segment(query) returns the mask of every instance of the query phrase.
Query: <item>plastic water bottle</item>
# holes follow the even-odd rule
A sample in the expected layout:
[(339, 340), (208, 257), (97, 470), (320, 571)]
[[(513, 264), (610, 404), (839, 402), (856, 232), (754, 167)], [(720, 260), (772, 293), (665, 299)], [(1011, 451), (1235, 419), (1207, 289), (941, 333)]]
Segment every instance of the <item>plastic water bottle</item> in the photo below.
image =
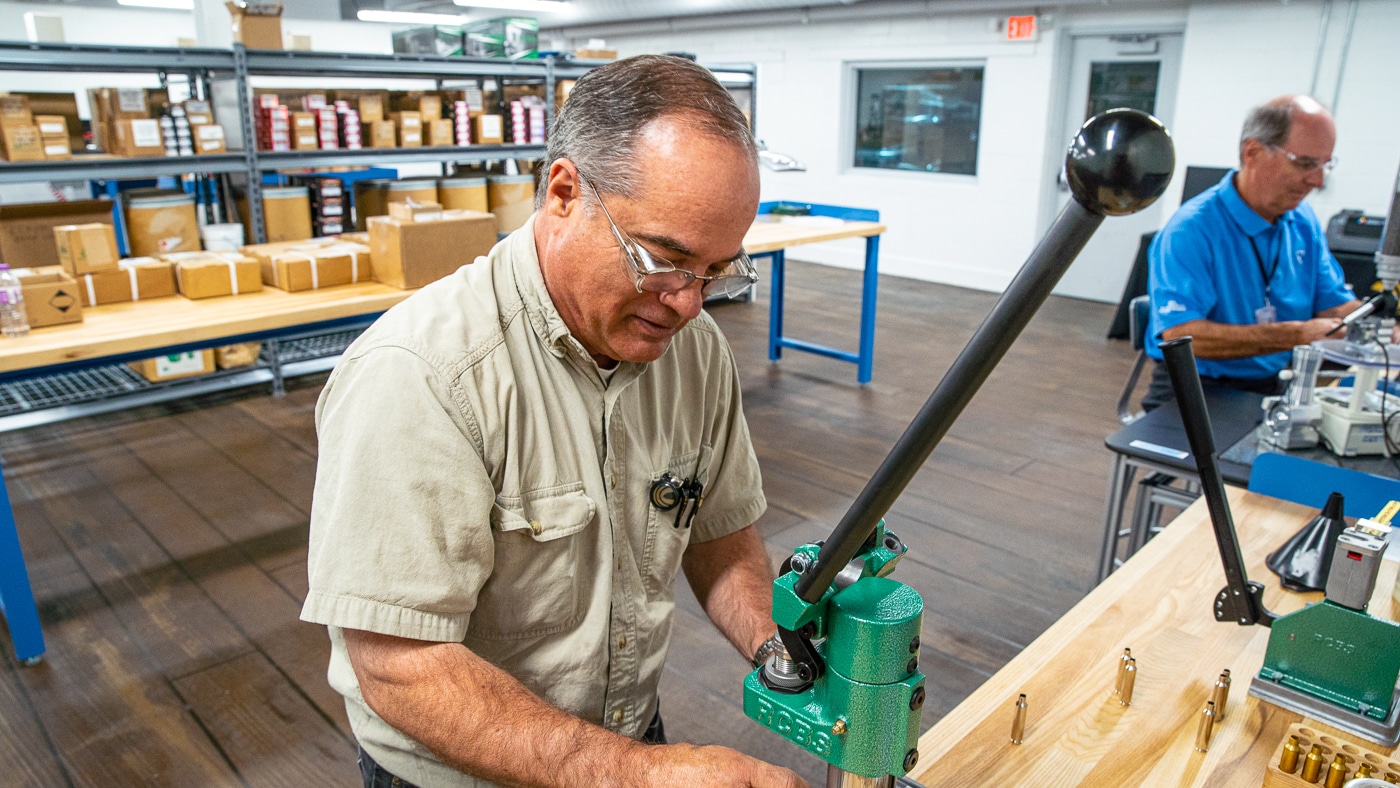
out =
[(26, 336), (30, 331), (21, 287), (18, 279), (9, 269), (7, 264), (0, 263), (0, 331), (7, 337), (13, 338)]

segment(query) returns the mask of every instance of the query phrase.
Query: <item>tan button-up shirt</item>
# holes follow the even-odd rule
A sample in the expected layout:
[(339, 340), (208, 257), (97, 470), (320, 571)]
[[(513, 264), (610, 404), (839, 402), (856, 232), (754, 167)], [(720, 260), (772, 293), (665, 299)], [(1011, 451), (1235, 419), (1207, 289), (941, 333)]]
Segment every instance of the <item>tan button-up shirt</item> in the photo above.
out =
[[(759, 472), (741, 407), (739, 383), (730, 349), (712, 320), (703, 313), (675, 336), (666, 354), (648, 365), (623, 363), (606, 385), (592, 359), (570, 334), (549, 298), (537, 261), (531, 221), (482, 258), (392, 308), (346, 351), (316, 408), (320, 444), (309, 550), (310, 591), (301, 617), (330, 627), (333, 648), (328, 679), (343, 696), (360, 745), (386, 769), (420, 787), (489, 785), (450, 769), (415, 741), (386, 724), (365, 704), (346, 654), (342, 627), (428, 641), (458, 642), (505, 670), (551, 704), (627, 736), (639, 737), (651, 720), (674, 615), (673, 583), (687, 543), (717, 538), (750, 525), (765, 509)], [(666, 472), (704, 482), (704, 501), (688, 527), (650, 504), (649, 487)]]

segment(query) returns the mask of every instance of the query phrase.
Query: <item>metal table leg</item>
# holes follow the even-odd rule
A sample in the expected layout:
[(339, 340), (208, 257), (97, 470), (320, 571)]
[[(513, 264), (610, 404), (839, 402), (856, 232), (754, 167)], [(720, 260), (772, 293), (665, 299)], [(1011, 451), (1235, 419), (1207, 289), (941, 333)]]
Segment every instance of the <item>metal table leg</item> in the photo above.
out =
[(863, 280), (860, 333), (858, 356), (858, 382), (863, 385), (869, 383), (872, 378), (876, 315), (876, 304), (878, 289), (878, 262), (879, 236), (869, 236), (866, 240), (865, 266)]
[(17, 660), (32, 666), (40, 661), (45, 650), (45, 645), (23, 555), (21, 551), (10, 497), (6, 485), (0, 482), (0, 605), (7, 621)]
[(1126, 499), (1127, 492), (1136, 473), (1135, 467), (1129, 464), (1127, 457), (1122, 454), (1115, 454), (1114, 465), (1110, 475), (1105, 518), (1103, 543), (1095, 579), (1095, 585), (1102, 582), (1112, 571)]
[(771, 265), (769, 355), (770, 361), (778, 361), (782, 355), (783, 319), (785, 284), (785, 252), (780, 250), (769, 254)]

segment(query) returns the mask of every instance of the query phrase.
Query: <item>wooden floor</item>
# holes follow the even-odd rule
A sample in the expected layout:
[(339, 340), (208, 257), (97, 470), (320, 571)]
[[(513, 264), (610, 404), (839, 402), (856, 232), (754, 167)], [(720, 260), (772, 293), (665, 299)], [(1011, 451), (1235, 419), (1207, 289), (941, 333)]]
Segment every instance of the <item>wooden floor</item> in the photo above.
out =
[[(0, 452), (49, 648), (39, 667), (19, 668), (0, 626), (0, 780), (5, 786), (297, 786), (358, 784), (354, 746), (340, 698), (324, 682), (328, 645), (323, 629), (299, 622), (316, 446), (312, 417), (320, 379), (295, 383), (284, 399), (253, 392), (107, 415), (0, 436)], [(1133, 354), (1123, 343), (1104, 339), (1112, 307), (1052, 297), (886, 519), (912, 550), (895, 575), (925, 596), (922, 668), (929, 678), (923, 725), (930, 726), (1078, 600), (1093, 582), (1109, 459), (1102, 438), (1117, 426), (1113, 407)], [(747, 414), (764, 472), (769, 509), (759, 524), (775, 559), (828, 534), (995, 300), (991, 294), (886, 277), (881, 286), (875, 381), (860, 388), (852, 365), (792, 351), (776, 366), (766, 360), (767, 301), (714, 307), (739, 359)], [(820, 785), (825, 765), (743, 718), (740, 703), (745, 663), (706, 622), (688, 591), (683, 590), (661, 700), (670, 739), (732, 746), (792, 768)], [(859, 273), (792, 262), (789, 267), (787, 331), (802, 339), (854, 348), (858, 309)]]

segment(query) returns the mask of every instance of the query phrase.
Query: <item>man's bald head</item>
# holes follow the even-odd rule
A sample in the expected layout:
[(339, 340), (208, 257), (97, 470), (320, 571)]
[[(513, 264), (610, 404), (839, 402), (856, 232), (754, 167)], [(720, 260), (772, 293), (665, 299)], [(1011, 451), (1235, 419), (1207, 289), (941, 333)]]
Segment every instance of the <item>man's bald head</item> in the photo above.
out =
[(1331, 115), (1325, 106), (1310, 96), (1299, 94), (1291, 94), (1277, 97), (1251, 110), (1246, 119), (1240, 137), (1241, 153), (1249, 140), (1254, 139), (1266, 146), (1277, 147), (1286, 143), (1295, 123), (1301, 122), (1311, 127), (1325, 126), (1335, 137), (1335, 129)]

